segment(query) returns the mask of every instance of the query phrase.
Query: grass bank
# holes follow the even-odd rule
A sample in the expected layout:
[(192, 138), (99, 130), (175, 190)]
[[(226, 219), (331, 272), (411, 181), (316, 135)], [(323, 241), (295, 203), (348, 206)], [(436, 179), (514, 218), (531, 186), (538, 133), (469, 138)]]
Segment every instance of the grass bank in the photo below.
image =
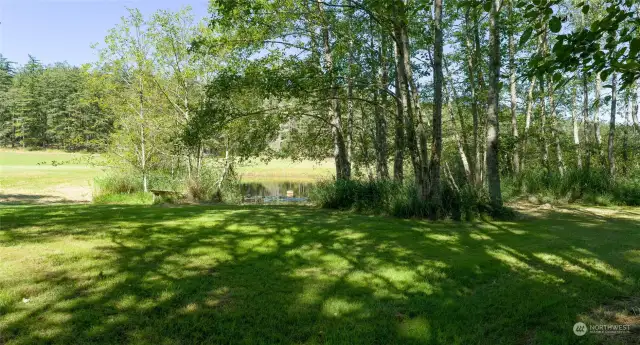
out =
[(81, 201), (90, 201), (93, 182), (94, 178), (102, 173), (102, 169), (88, 164), (89, 155), (80, 153), (66, 153), (58, 151), (30, 151), (1, 149), (0, 154), (0, 202), (31, 203), (46, 202)]
[(45, 343), (72, 344), (189, 344), (193, 343), (232, 344), (632, 344), (640, 333), (603, 338), (590, 334), (577, 338), (571, 328), (577, 322), (598, 323), (598, 309), (621, 305), (605, 323), (640, 322), (631, 314), (640, 299), (640, 210), (636, 208), (542, 210), (519, 222), (430, 222), (358, 215), (296, 207), (190, 207), (82, 205), (52, 205), (48, 206), (7, 206), (0, 209), (0, 342), (7, 345)]
[(332, 160), (328, 159), (320, 162), (308, 161), (294, 161), (282, 159), (276, 159), (266, 163), (259, 160), (248, 161), (240, 164), (237, 170), (243, 182), (256, 182), (267, 183), (271, 182), (275, 183), (282, 182), (313, 183), (322, 180), (330, 178), (335, 174), (335, 166)]

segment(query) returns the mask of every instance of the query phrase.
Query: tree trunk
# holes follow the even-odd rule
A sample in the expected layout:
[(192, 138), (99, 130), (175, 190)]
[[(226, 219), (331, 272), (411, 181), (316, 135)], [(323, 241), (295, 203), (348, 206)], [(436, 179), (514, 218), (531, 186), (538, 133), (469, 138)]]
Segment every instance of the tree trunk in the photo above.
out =
[(340, 105), (338, 98), (338, 87), (336, 84), (331, 45), (330, 44), (330, 35), (328, 25), (324, 16), (323, 0), (317, 0), (318, 11), (323, 17), (322, 33), (323, 43), (323, 55), (325, 66), (325, 72), (330, 76), (329, 113), (331, 123), (334, 146), (334, 157), (336, 169), (336, 178), (339, 180), (346, 180), (350, 179), (351, 173), (350, 163), (347, 154), (347, 150), (343, 134)]
[[(401, 27), (402, 33), (402, 50), (403, 68), (405, 75), (407, 93), (406, 96), (412, 98), (406, 102), (409, 107), (413, 106), (410, 112), (406, 112), (413, 124), (410, 129), (415, 137), (415, 148), (418, 154), (417, 166), (419, 171), (415, 174), (416, 178), (422, 186), (422, 197), (426, 198), (429, 193), (428, 190), (430, 186), (426, 181), (429, 174), (428, 165), (428, 158), (427, 131), (425, 126), (425, 122), (428, 124), (428, 120), (424, 120), (422, 116), (420, 104), (418, 88), (414, 80), (410, 58), (409, 38), (407, 30), (406, 19), (406, 8), (403, 8), (402, 17), (403, 18)], [(409, 141), (410, 149), (414, 145), (413, 141)]]
[[(515, 44), (513, 35), (513, 31), (510, 27), (508, 40), (509, 50), (510, 85), (511, 116), (512, 134), (515, 145), (512, 152), (512, 161), (514, 173), (519, 174), (520, 161), (519, 152), (519, 143), (518, 136), (519, 138), (516, 109), (517, 110), (516, 76), (515, 55)], [(508, 17), (512, 17), (512, 1), (508, 1), (509, 10)]]
[(433, 218), (440, 218), (442, 203), (441, 197), (440, 163), (442, 152), (442, 108), (443, 104), (442, 97), (443, 75), (442, 66), (443, 44), (442, 19), (442, 0), (434, 0), (434, 24), (435, 30), (434, 53), (434, 106), (432, 126), (432, 152), (429, 169), (430, 171), (430, 199), (434, 209)]
[(615, 163), (614, 144), (616, 124), (615, 123), (616, 119), (617, 103), (617, 77), (616, 73), (613, 73), (611, 86), (612, 86), (611, 106), (610, 121), (610, 125), (608, 137), (608, 163), (609, 173), (612, 178), (615, 176), (615, 171), (616, 167)]
[(394, 180), (397, 182), (402, 182), (404, 176), (403, 172), (404, 164), (405, 136), (404, 129), (404, 111), (400, 86), (399, 74), (396, 71), (395, 85), (396, 95), (395, 99), (396, 105), (395, 124), (394, 122), (395, 132), (395, 137), (394, 144), (395, 148), (394, 161)]
[(479, 110), (476, 86), (476, 81), (475, 68), (476, 68), (474, 48), (469, 38), (472, 30), (470, 28), (472, 25), (469, 12), (472, 10), (468, 9), (465, 14), (466, 32), (465, 39), (467, 54), (467, 58), (468, 76), (471, 93), (471, 108), (473, 123), (473, 152), (472, 156), (473, 162), (472, 166), (474, 179), (474, 183), (478, 186), (481, 182), (480, 174), (481, 170), (480, 148), (479, 131)]
[(140, 166), (142, 174), (143, 190), (145, 193), (148, 192), (147, 169), (147, 154), (146, 145), (145, 134), (144, 105), (144, 86), (143, 81), (141, 76), (139, 80), (140, 89), (139, 92), (139, 96), (140, 106), (139, 110), (140, 124), (140, 157)]
[(639, 113), (638, 104), (638, 94), (636, 89), (635, 82), (631, 89), (632, 94), (631, 103), (632, 110), (631, 115), (633, 124), (636, 131), (640, 133), (640, 124), (638, 120), (638, 111)]
[(389, 175), (387, 163), (388, 158), (387, 155), (387, 124), (385, 114), (387, 99), (387, 93), (386, 91), (389, 79), (386, 57), (386, 41), (383, 39), (380, 46), (378, 60), (377, 90), (374, 93), (375, 107), (374, 111), (375, 121), (375, 135), (376, 165), (376, 174), (378, 179), (383, 180), (389, 179)]
[(562, 178), (565, 172), (566, 168), (563, 158), (563, 153), (562, 148), (560, 142), (558, 130), (559, 122), (557, 116), (556, 107), (554, 99), (554, 90), (553, 81), (549, 77), (549, 105), (551, 113), (550, 114), (552, 123), (551, 130), (552, 137), (554, 140), (556, 148), (556, 155), (558, 166), (558, 170)]
[[(445, 67), (445, 71), (449, 77), (443, 80), (447, 97), (447, 106), (449, 109), (450, 119), (452, 123), (454, 139), (455, 139), (457, 144), (459, 153), (465, 174), (468, 183), (473, 184), (474, 182), (473, 178), (474, 178), (467, 153), (469, 149), (465, 129), (463, 113), (458, 101), (458, 96), (452, 81), (451, 74), (449, 71), (447, 62), (443, 62)], [(454, 98), (460, 122), (460, 134), (457, 132), (454, 113), (454, 104), (452, 100)]]
[[(461, 160), (466, 178), (468, 183), (473, 183), (473, 178), (469, 162), (462, 139), (461, 138), (457, 131), (454, 113), (454, 107), (451, 100), (452, 96), (450, 91), (452, 88), (451, 86), (447, 86), (447, 105), (450, 115), (450, 119), (452, 123), (453, 131), (454, 138), (457, 144), (458, 150)], [(464, 127), (460, 130), (464, 131)]]
[[(402, 107), (405, 113), (404, 119), (407, 144), (414, 172), (415, 181), (421, 191), (423, 186), (422, 166), (420, 160), (415, 128), (416, 121), (414, 115), (411, 97), (409, 93), (409, 82), (407, 76), (407, 69), (408, 59), (405, 58), (405, 45), (404, 41), (408, 39), (406, 36), (406, 31), (402, 28), (404, 22), (402, 15), (400, 19), (396, 19), (394, 31), (395, 32), (396, 52), (396, 66), (399, 79), (399, 88), (397, 91), (402, 103)], [(401, 13), (404, 15), (403, 5), (400, 1)]]
[(598, 147), (598, 150), (600, 150), (601, 142), (600, 119), (600, 112), (601, 90), (601, 78), (599, 72), (596, 76), (595, 101), (594, 99), (595, 104), (594, 123), (595, 137), (596, 143)]
[(525, 118), (525, 124), (523, 137), (523, 141), (521, 149), (521, 167), (520, 172), (526, 169), (526, 163), (525, 165), (527, 154), (529, 133), (530, 129), (533, 110), (533, 91), (537, 80), (536, 76), (533, 76), (528, 90), (527, 99), (527, 106)]
[[(458, 120), (460, 121), (461, 130), (460, 135), (462, 147), (464, 148), (465, 152), (469, 152), (469, 147), (468, 136), (466, 132), (466, 128), (463, 110), (459, 102), (460, 99), (455, 87), (454, 86), (451, 72), (449, 71), (448, 64), (443, 56), (443, 60), (444, 72), (448, 77), (443, 77), (443, 83), (447, 97), (449, 97), (448, 102), (449, 105), (454, 104), (457, 111), (458, 116)], [(451, 114), (453, 117), (453, 110)], [(472, 183), (472, 180), (468, 181)]]
[(604, 156), (602, 150), (602, 144), (600, 124), (600, 113), (601, 91), (601, 80), (600, 73), (597, 73), (596, 76), (595, 103), (595, 110), (593, 118), (594, 126), (594, 130), (596, 149), (600, 162), (604, 162)]
[(550, 173), (549, 158), (549, 148), (546, 133), (546, 104), (545, 83), (544, 76), (540, 82), (540, 108), (541, 106), (540, 115), (540, 138), (542, 146), (541, 147), (541, 158), (543, 166), (546, 170), (548, 174)]
[(627, 171), (629, 160), (629, 156), (628, 149), (629, 151), (628, 142), (629, 130), (631, 125), (632, 109), (631, 102), (631, 98), (628, 93), (627, 96), (626, 103), (628, 108), (627, 110), (627, 114), (625, 117), (625, 124), (623, 134), (623, 152), (622, 150), (623, 164), (622, 168), (623, 172), (623, 175), (627, 175), (628, 169)]
[[(550, 128), (551, 136), (554, 141), (556, 150), (556, 156), (559, 174), (563, 178), (565, 171), (565, 166), (563, 158), (563, 154), (556, 127), (558, 126), (557, 116), (554, 94), (554, 87), (552, 78), (549, 75), (548, 80), (548, 96), (549, 102)], [(544, 101), (542, 103), (543, 108), (541, 114), (541, 128), (543, 141), (548, 172), (550, 172), (550, 168), (548, 165), (548, 149), (546, 139), (546, 128), (545, 124), (546, 122), (544, 106)], [(544, 56), (548, 56), (548, 44), (547, 27), (545, 24), (544, 28), (544, 32), (542, 36), (542, 51)], [(544, 89), (544, 80), (543, 78), (541, 81), (541, 88)], [(542, 90), (542, 96), (544, 100), (544, 90)]]
[[(353, 140), (354, 118), (353, 89), (353, 67), (354, 63), (353, 50), (353, 36), (351, 27), (353, 18), (352, 11), (353, 10), (347, 9), (348, 13), (348, 57), (347, 98), (347, 110), (348, 114), (347, 123), (347, 155), (349, 162), (353, 162)], [(352, 7), (352, 2), (351, 0), (347, 3)]]
[[(540, 124), (540, 136), (542, 143), (542, 159), (543, 165), (547, 171), (547, 175), (551, 173), (551, 169), (549, 163), (549, 150), (546, 131), (547, 127), (546, 108), (546, 102), (545, 97), (548, 97), (545, 93), (546, 81), (544, 76), (540, 79), (541, 101)], [(543, 32), (539, 39), (540, 39), (540, 50), (545, 58), (548, 54), (547, 27), (545, 24), (543, 27)], [(553, 105), (551, 100), (552, 90), (551, 85), (549, 88), (549, 97), (550, 113), (553, 114)], [(551, 119), (553, 119), (552, 115)]]
[(582, 79), (583, 85), (583, 136), (585, 143), (586, 150), (585, 165), (585, 170), (590, 170), (591, 162), (591, 153), (592, 149), (590, 144), (589, 125), (589, 109), (588, 86), (588, 82), (586, 74), (583, 74)]
[(572, 98), (572, 106), (571, 110), (572, 120), (573, 135), (574, 147), (576, 152), (577, 164), (578, 170), (583, 168), (582, 160), (582, 156), (579, 131), (579, 126), (576, 112), (577, 102), (577, 89), (574, 88)]
[[(475, 47), (474, 52), (475, 66), (481, 66), (482, 57), (481, 42), (479, 31), (480, 33), (480, 14), (481, 10), (476, 6), (473, 10), (473, 31), (474, 43)], [(480, 67), (477, 71), (477, 79), (479, 87), (482, 91), (486, 89), (486, 85), (484, 79), (483, 72)]]
[(500, 68), (500, 28), (499, 22), (500, 0), (491, 0), (491, 10), (489, 18), (489, 25), (490, 31), (489, 38), (490, 54), (488, 99), (487, 116), (487, 128), (486, 155), (487, 177), (490, 197), (492, 205), (496, 208), (501, 208), (502, 204), (499, 163), (499, 122), (498, 118), (499, 106), (499, 96), (500, 92), (499, 88)]

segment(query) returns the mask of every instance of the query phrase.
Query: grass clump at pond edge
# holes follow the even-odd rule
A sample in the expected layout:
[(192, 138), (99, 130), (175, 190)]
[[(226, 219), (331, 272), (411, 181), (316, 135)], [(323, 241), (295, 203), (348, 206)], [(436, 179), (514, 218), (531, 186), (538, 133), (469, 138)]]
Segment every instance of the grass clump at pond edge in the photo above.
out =
[[(403, 183), (391, 181), (369, 180), (327, 180), (318, 183), (311, 190), (310, 199), (314, 204), (327, 209), (350, 210), (361, 213), (390, 215), (402, 218), (430, 218), (434, 212), (433, 205), (420, 199), (417, 186), (411, 182)], [(441, 196), (442, 206), (439, 212), (441, 218), (450, 218), (456, 220), (471, 220), (484, 215), (495, 215), (502, 219), (510, 217), (510, 213), (506, 209), (499, 213), (491, 209), (488, 197), (483, 190), (477, 190), (465, 186), (458, 190), (454, 190), (449, 184), (443, 183)]]

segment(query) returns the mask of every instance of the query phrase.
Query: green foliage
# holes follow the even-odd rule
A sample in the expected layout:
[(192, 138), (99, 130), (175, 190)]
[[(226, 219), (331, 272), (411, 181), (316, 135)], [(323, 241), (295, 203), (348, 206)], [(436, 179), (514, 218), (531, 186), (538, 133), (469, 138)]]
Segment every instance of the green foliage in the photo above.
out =
[(211, 178), (206, 174), (201, 177), (197, 179), (188, 179), (186, 182), (186, 190), (188, 198), (195, 201), (220, 201), (221, 197), (217, 193), (218, 191), (215, 184), (215, 180)]
[[(201, 168), (199, 174), (189, 177), (186, 171), (171, 172), (166, 170), (157, 170), (148, 176), (148, 189), (174, 192), (168, 197), (156, 197), (157, 203), (178, 203), (186, 201), (197, 202), (222, 202), (230, 204), (241, 204), (242, 198), (239, 179), (232, 169), (223, 176), (223, 170), (212, 162), (207, 161)], [(138, 171), (130, 169), (112, 169), (108, 174), (95, 178), (93, 197), (94, 202), (101, 203), (108, 199), (110, 203), (115, 203), (119, 200), (147, 200), (139, 196), (145, 194), (141, 176)]]
[[(535, 74), (552, 73), (556, 71), (575, 72), (579, 69), (584, 73), (598, 73), (602, 72), (606, 74), (620, 73), (623, 88), (629, 87), (640, 78), (640, 44), (636, 28), (640, 23), (640, 15), (632, 0), (617, 0), (604, 2), (594, 11), (589, 3), (585, 1), (575, 3), (575, 10), (581, 10), (582, 23), (569, 28), (568, 32), (561, 33), (563, 22), (567, 21), (568, 15), (560, 12), (562, 0), (547, 0), (536, 2), (522, 1), (517, 4), (525, 13), (525, 17), (536, 20), (537, 35), (541, 35), (546, 30), (541, 23), (547, 23), (551, 32), (559, 34), (553, 49), (553, 54), (547, 58), (543, 57), (541, 51), (529, 61), (528, 72), (531, 75)], [(521, 37), (521, 44), (527, 41), (531, 35), (529, 30)]]
[(105, 175), (94, 178), (94, 189), (92, 199), (93, 204), (117, 204), (140, 205), (150, 205), (153, 201), (153, 197), (151, 193), (145, 192), (139, 174), (133, 171), (120, 170), (116, 171), (112, 171)]
[(563, 178), (557, 172), (547, 173), (542, 169), (526, 171), (516, 178), (506, 178), (505, 183), (505, 199), (515, 199), (532, 196), (543, 202), (579, 202), (597, 204), (609, 204), (635, 206), (640, 205), (640, 179), (636, 177), (619, 177), (612, 179), (606, 170), (600, 169), (573, 169), (568, 171)]
[(138, 175), (132, 172), (126, 171), (119, 171), (115, 172), (111, 172), (107, 175), (98, 177), (95, 179), (94, 198), (106, 195), (123, 194), (128, 194), (137, 193), (143, 191), (143, 187), (140, 179)]
[(0, 130), (0, 145), (13, 147), (20, 146), (28, 148), (58, 148), (70, 151), (86, 150), (91, 151), (102, 151), (105, 146), (112, 129), (112, 115), (99, 105), (98, 99), (100, 91), (93, 87), (90, 82), (97, 72), (92, 72), (63, 63), (56, 63), (48, 66), (42, 65), (35, 57), (30, 57), (28, 63), (17, 70), (8, 63), (1, 63), (0, 88), (0, 122), (3, 126)]
[(352, 209), (358, 211), (368, 211), (381, 213), (391, 208), (393, 197), (402, 189), (402, 185), (389, 181), (369, 181), (347, 180), (330, 181), (323, 181), (314, 186), (310, 193), (310, 200), (315, 204), (323, 208), (334, 209)]
[[(427, 218), (433, 216), (434, 209), (428, 202), (424, 202), (419, 196), (419, 191), (415, 184), (409, 183), (405, 184), (389, 181), (370, 180), (366, 181), (354, 180), (338, 180), (336, 181), (323, 181), (314, 186), (310, 194), (310, 199), (314, 204), (327, 209), (351, 210), (362, 213), (385, 214), (403, 218)], [(469, 220), (481, 215), (493, 215), (500, 216), (500, 210), (492, 210), (489, 205), (488, 197), (484, 191), (479, 191), (467, 186), (459, 191), (454, 190), (450, 185), (444, 183), (441, 196), (443, 208), (441, 216), (457, 220)]]

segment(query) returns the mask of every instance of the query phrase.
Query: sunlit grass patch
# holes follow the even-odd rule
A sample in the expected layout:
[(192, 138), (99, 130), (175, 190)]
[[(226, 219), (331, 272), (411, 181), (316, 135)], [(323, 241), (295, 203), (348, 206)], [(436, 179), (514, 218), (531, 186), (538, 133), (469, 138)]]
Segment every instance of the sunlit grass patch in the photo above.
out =
[[(545, 216), (516, 222), (439, 223), (368, 216), (299, 207), (271, 206), (191, 206), (56, 205), (50, 206), (8, 206), (0, 209), (0, 340), (7, 344), (55, 343), (74, 344), (166, 343), (331, 344), (518, 344), (524, 341), (531, 344), (576, 343), (572, 324), (599, 307), (621, 299), (633, 300), (640, 288), (640, 262), (636, 251), (640, 246), (640, 219), (627, 216), (636, 211), (627, 209), (624, 217), (548, 211)], [(586, 344), (600, 344), (602, 338), (584, 337), (578, 340)]]
[(0, 150), (0, 202), (25, 203), (35, 203), (77, 201), (90, 201), (93, 179), (103, 172), (100, 168), (89, 164), (90, 158), (97, 162), (99, 156), (79, 153), (68, 153), (57, 151), (39, 151), (7, 150)]
[(259, 160), (249, 161), (242, 164), (238, 167), (238, 172), (243, 182), (253, 182), (268, 183), (287, 182), (294, 181), (302, 183), (310, 183), (329, 178), (335, 174), (335, 164), (329, 160), (317, 162), (311, 161), (294, 161), (283, 159), (279, 159), (266, 162)]

